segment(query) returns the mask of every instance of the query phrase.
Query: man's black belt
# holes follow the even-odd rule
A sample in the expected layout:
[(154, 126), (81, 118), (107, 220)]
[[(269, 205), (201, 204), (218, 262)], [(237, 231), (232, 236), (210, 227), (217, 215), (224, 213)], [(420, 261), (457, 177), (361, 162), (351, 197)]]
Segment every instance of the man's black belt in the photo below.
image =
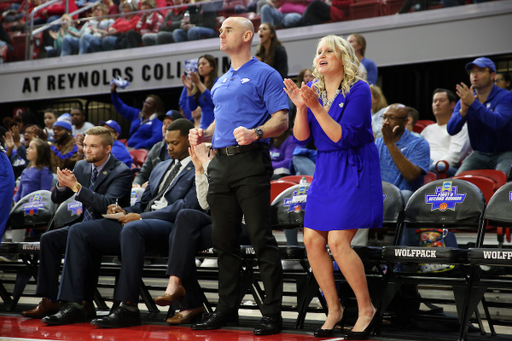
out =
[(238, 154), (255, 150), (260, 149), (268, 149), (268, 145), (265, 143), (252, 143), (248, 145), (241, 145), (229, 146), (224, 148), (220, 148), (216, 149), (218, 154), (232, 156)]

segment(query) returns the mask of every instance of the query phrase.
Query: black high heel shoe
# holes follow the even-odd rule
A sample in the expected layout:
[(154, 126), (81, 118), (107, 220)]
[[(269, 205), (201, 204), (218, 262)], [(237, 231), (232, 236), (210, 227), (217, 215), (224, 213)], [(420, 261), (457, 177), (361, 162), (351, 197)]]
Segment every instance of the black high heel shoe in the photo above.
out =
[(349, 331), (343, 336), (344, 340), (367, 340), (368, 338), (372, 333), (377, 324), (377, 322), (379, 319), (376, 312), (372, 319), (370, 323), (365, 329), (366, 330), (359, 332)]
[(337, 323), (335, 325), (332, 329), (324, 329), (320, 328), (315, 330), (314, 333), (314, 337), (321, 338), (325, 338), (332, 337), (334, 336), (334, 332), (339, 325), (341, 333), (343, 330), (345, 319), (346, 314), (344, 314), (341, 320)]

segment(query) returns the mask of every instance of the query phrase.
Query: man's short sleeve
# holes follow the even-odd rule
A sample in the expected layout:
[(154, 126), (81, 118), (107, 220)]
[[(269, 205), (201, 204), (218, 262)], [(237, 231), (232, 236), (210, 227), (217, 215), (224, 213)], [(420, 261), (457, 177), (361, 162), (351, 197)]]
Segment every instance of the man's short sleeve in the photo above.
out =
[(289, 106), (287, 96), (283, 89), (283, 81), (281, 77), (277, 71), (271, 70), (266, 80), (264, 89), (263, 98), (269, 113), (272, 114), (278, 111), (283, 110), (289, 110)]

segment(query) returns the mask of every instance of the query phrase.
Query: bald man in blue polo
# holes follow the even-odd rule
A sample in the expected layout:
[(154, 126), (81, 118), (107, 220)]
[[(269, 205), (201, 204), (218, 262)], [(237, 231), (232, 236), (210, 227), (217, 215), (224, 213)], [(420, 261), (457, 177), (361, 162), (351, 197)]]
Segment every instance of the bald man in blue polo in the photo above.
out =
[(243, 216), (258, 259), (258, 263), (266, 294), (262, 310), (263, 318), (253, 333), (257, 335), (267, 335), (279, 333), (282, 326), (281, 310), (282, 290), (282, 270), (277, 242), (272, 234), (270, 219), (270, 181), (273, 171), (268, 147), (270, 138), (281, 134), (288, 126), (288, 104), (281, 77), (274, 69), (252, 57), (251, 46), (254, 30), (252, 22), (242, 17), (231, 17), (224, 21), (220, 30), (220, 50), (226, 52), (231, 60), (231, 69), (218, 80), (212, 89), (215, 121), (206, 130), (192, 129), (189, 134), (189, 142), (193, 145), (212, 140), (212, 147), (218, 151), (208, 167), (209, 184), (208, 201), (210, 206), (213, 226), (212, 240), (218, 254), (219, 272), (219, 302), (215, 312), (205, 321), (191, 327), (196, 330), (216, 329), (228, 324), (238, 324), (239, 281), (241, 264), (238, 239), (241, 229), (241, 221)]

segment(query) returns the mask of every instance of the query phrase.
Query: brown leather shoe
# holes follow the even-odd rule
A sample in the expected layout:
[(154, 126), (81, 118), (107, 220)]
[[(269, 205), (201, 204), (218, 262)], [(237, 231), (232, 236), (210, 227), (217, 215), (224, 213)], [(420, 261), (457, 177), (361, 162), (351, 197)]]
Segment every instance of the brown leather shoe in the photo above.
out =
[(61, 306), (60, 302), (51, 302), (48, 298), (43, 298), (41, 302), (33, 309), (28, 311), (23, 311), (21, 314), (22, 316), (36, 319), (40, 319), (47, 316), (52, 315), (56, 313), (60, 310)]
[(195, 317), (200, 317), (203, 312), (204, 312), (204, 308), (203, 307), (199, 307), (194, 309), (188, 314), (185, 316), (180, 312), (165, 321), (169, 324), (175, 325), (178, 324), (188, 324), (192, 322)]
[(155, 299), (155, 303), (160, 306), (166, 306), (171, 305), (174, 303), (173, 302), (181, 300), (185, 295), (186, 294), (185, 290), (183, 286), (180, 286), (176, 291), (176, 292), (172, 294), (166, 293), (162, 296), (160, 296)]

